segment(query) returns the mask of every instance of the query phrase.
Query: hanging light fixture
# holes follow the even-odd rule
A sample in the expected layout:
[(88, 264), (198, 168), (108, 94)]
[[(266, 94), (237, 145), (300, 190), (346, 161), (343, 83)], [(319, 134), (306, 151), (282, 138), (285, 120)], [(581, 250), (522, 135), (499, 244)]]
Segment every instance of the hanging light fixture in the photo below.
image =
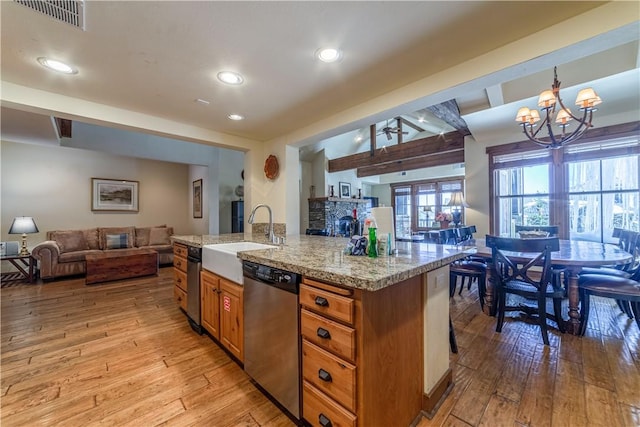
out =
[[(583, 113), (581, 118), (574, 116), (569, 108), (564, 105), (560, 96), (560, 82), (557, 78), (557, 67), (554, 67), (554, 81), (551, 90), (547, 90), (541, 93), (538, 100), (538, 105), (542, 112), (524, 107), (519, 109), (515, 120), (520, 123), (527, 138), (533, 142), (546, 148), (557, 149), (580, 138), (588, 128), (592, 127), (592, 117), (597, 105), (603, 102), (592, 88), (582, 89), (578, 94), (575, 103)], [(554, 135), (552, 125), (554, 113), (555, 115), (555, 122), (561, 129), (561, 135)], [(567, 128), (573, 119), (578, 123), (575, 130), (567, 133)], [(541, 113), (544, 117), (539, 127), (535, 129), (536, 123), (541, 120)], [(546, 129), (546, 134), (541, 130)]]

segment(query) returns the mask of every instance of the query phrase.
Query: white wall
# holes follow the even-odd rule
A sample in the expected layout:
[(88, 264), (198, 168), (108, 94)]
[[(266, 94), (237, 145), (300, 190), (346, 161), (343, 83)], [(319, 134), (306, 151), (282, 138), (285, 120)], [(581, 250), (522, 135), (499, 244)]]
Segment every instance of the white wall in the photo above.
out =
[[(300, 205), (300, 231), (304, 233), (308, 227), (309, 229), (309, 204), (308, 200), (311, 196), (310, 188), (313, 182), (312, 177), (312, 165), (310, 162), (300, 161), (300, 184), (301, 188)], [(317, 197), (318, 189), (316, 186), (315, 193)]]
[[(0, 228), (2, 240), (19, 240), (19, 236), (6, 234), (15, 216), (33, 216), (41, 232), (28, 236), (29, 248), (46, 239), (46, 231), (61, 229), (73, 229), (103, 226), (148, 226), (166, 224), (173, 227), (176, 234), (191, 234), (195, 231), (190, 226), (190, 213), (189, 195), (186, 184), (189, 180), (188, 166), (169, 162), (139, 159), (65, 147), (53, 147), (3, 141), (0, 144), (1, 188)], [(92, 212), (91, 207), (91, 177), (139, 181), (139, 213)]]
[(232, 214), (231, 202), (240, 199), (235, 194), (235, 190), (237, 186), (244, 186), (242, 175), (244, 160), (244, 152), (229, 150), (219, 150), (219, 156), (217, 164), (219, 188), (219, 234), (231, 233), (231, 220)]
[[(194, 234), (208, 234), (209, 230), (210, 217), (209, 212), (210, 199), (209, 194), (210, 192), (208, 188), (210, 186), (209, 171), (209, 167), (203, 166), (190, 165), (188, 168), (189, 170), (189, 177), (188, 182), (185, 183), (186, 187), (192, 190), (188, 191), (189, 203), (189, 225)], [(193, 213), (193, 182), (202, 178), (202, 218), (194, 218)]]

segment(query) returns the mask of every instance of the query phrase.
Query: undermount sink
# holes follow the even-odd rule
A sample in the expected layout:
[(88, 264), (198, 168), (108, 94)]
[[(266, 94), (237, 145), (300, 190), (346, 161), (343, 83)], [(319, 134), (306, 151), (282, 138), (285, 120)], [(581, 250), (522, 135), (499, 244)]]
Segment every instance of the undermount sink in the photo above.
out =
[(235, 242), (233, 243), (227, 243), (204, 245), (202, 252), (202, 267), (216, 274), (239, 284), (243, 283), (242, 261), (236, 256), (238, 252), (254, 250), (267, 249), (275, 248), (276, 246), (252, 242)]

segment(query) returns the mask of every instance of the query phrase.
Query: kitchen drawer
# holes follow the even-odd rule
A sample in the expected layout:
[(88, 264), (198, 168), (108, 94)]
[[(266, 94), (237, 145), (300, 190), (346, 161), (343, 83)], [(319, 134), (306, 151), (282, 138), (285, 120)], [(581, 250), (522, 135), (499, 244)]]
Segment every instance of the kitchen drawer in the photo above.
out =
[(301, 334), (305, 339), (350, 361), (355, 362), (356, 350), (356, 333), (355, 329), (340, 324), (329, 319), (311, 312), (305, 309), (301, 309)]
[(311, 310), (333, 318), (353, 325), (354, 317), (354, 299), (332, 293), (327, 291), (302, 284), (300, 288), (300, 303)]
[(174, 268), (178, 269), (186, 273), (187, 271), (187, 261), (186, 257), (183, 257), (178, 255), (174, 255), (173, 264)]
[(175, 256), (180, 256), (186, 259), (188, 252), (187, 246), (179, 244), (174, 244), (173, 251)]
[(186, 292), (187, 290), (187, 274), (184, 272), (174, 267), (174, 284)]
[(303, 418), (314, 427), (321, 427), (329, 425), (333, 427), (356, 427), (357, 417), (345, 409), (307, 382), (303, 380)]
[(304, 380), (312, 384), (319, 390), (323, 392), (335, 400), (347, 409), (351, 411), (355, 411), (356, 399), (356, 367), (313, 344), (303, 339), (302, 346), (302, 373)]
[(173, 290), (174, 295), (174, 299), (179, 306), (186, 312), (187, 308), (187, 295), (185, 291), (177, 286), (174, 285)]

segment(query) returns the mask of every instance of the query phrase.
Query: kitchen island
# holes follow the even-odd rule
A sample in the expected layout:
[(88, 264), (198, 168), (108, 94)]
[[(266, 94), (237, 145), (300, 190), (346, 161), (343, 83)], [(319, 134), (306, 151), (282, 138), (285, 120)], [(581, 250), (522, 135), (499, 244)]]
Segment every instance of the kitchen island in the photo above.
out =
[[(422, 413), (433, 413), (453, 382), (449, 363), (449, 291), (448, 264), (465, 256), (463, 248), (433, 244), (397, 242), (397, 255), (373, 258), (343, 254), (349, 239), (318, 236), (286, 236), (286, 243), (275, 248), (238, 252), (240, 259), (300, 274), (303, 278), (300, 294), (303, 351), (303, 417), (314, 425), (326, 424), (327, 419), (333, 420), (333, 425), (386, 426), (391, 425), (410, 426)], [(267, 243), (262, 235), (241, 233), (216, 236), (172, 236), (175, 243), (194, 246), (244, 241)], [(330, 327), (351, 337), (343, 343), (346, 348), (324, 342), (316, 337), (316, 330), (324, 332)], [(327, 384), (325, 370), (320, 369), (325, 377), (321, 382), (316, 375), (316, 364), (321, 362), (336, 369)], [(314, 301), (333, 298), (341, 309), (339, 313), (328, 307), (319, 307)]]

